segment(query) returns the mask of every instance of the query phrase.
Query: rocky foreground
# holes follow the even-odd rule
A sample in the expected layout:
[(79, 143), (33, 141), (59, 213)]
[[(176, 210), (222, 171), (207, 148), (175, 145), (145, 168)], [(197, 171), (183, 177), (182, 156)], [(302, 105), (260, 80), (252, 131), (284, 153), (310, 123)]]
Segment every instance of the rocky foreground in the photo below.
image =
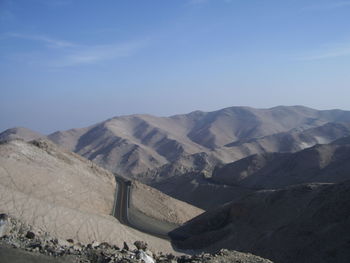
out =
[(205, 253), (190, 256), (186, 255), (176, 256), (172, 254), (153, 253), (147, 249), (147, 243), (140, 241), (136, 241), (133, 245), (124, 243), (122, 248), (106, 243), (101, 243), (95, 242), (88, 244), (82, 244), (71, 239), (66, 240), (58, 239), (43, 231), (34, 228), (4, 214), (0, 214), (0, 262), (46, 262), (55, 263), (62, 262), (79, 263), (99, 263), (120, 262), (124, 263), (133, 262), (138, 262), (153, 263), (157, 262), (180, 263), (203, 262), (212, 263), (228, 262), (251, 263), (271, 263), (271, 261), (246, 253), (241, 253), (236, 251), (222, 250), (212, 254)]

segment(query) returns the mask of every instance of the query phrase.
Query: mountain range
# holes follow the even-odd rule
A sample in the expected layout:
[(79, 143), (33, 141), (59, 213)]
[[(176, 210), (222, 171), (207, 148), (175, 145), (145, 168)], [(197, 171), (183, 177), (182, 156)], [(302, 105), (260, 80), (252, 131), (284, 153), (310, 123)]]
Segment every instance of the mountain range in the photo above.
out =
[[(326, 144), (350, 135), (350, 112), (339, 110), (317, 110), (301, 106), (278, 106), (267, 109), (258, 109), (247, 107), (231, 107), (211, 112), (196, 111), (186, 114), (167, 117), (159, 117), (148, 115), (135, 115), (115, 117), (88, 127), (56, 132), (45, 136), (24, 128), (15, 128), (7, 130), (0, 134), (0, 140), (15, 138), (22, 138), (26, 140), (46, 137), (64, 149), (75, 152), (112, 172), (135, 179), (154, 187), (178, 199), (188, 202), (205, 209), (230, 200), (237, 195), (241, 197), (241, 193), (250, 192), (251, 188), (237, 187), (233, 182), (227, 183), (222, 177), (212, 176), (213, 172), (224, 165), (255, 154), (267, 154), (251, 157), (253, 162), (264, 162), (268, 159), (275, 158), (284, 159), (290, 153), (297, 152), (311, 147), (317, 144)], [(218, 192), (215, 197), (207, 201), (203, 199), (203, 195)], [(243, 160), (239, 165), (248, 160)], [(274, 155), (269, 153), (279, 153)]]
[(216, 166), (212, 173), (209, 177), (199, 173), (190, 173), (174, 177), (154, 184), (155, 187), (175, 198), (180, 199), (207, 210), (262, 189), (276, 189), (288, 186), (307, 183), (338, 183), (346, 180), (350, 180), (350, 144), (346, 143), (350, 141), (350, 136), (335, 141), (330, 144), (318, 144), (312, 147), (293, 153), (282, 153), (276, 152), (257, 154), (251, 155), (231, 163)]
[[(23, 128), (9, 129), (0, 134), (0, 164), (3, 168), (0, 173), (3, 179), (0, 187), (13, 189), (8, 194), (23, 208), (22, 196), (28, 196), (36, 208), (40, 198), (65, 209), (76, 209), (75, 213), (87, 213), (95, 218), (93, 207), (99, 202), (97, 214), (105, 219), (111, 207), (111, 193), (115, 191), (115, 182), (105, 183), (117, 173), (132, 180), (134, 195), (131, 205), (142, 213), (162, 221), (183, 225), (171, 232), (173, 245), (178, 248), (209, 252), (224, 248), (248, 252), (280, 262), (348, 262), (350, 233), (349, 225), (350, 211), (350, 112), (339, 110), (317, 110), (301, 106), (279, 106), (268, 109), (258, 109), (247, 107), (232, 107), (210, 112), (195, 111), (188, 114), (160, 117), (148, 115), (136, 115), (115, 117), (88, 127), (61, 131), (45, 135)], [(31, 181), (30, 177), (39, 178), (46, 182), (55, 174), (51, 183), (61, 184), (62, 193), (52, 187), (53, 199), (41, 184)], [(143, 234), (116, 225), (127, 236), (134, 238)], [(65, 186), (70, 183), (66, 175), (57, 181), (59, 177), (73, 172), (71, 190)], [(81, 200), (78, 194), (84, 188), (89, 188), (92, 193), (82, 193)], [(145, 235), (152, 244), (159, 244), (158, 240)], [(74, 170), (80, 168), (92, 172), (84, 172), (80, 175)], [(28, 178), (21, 182), (19, 174), (28, 174)], [(6, 209), (16, 211), (13, 207), (6, 207), (10, 202), (2, 204)], [(84, 203), (92, 194), (94, 202)], [(73, 201), (68, 203), (64, 196), (69, 196)], [(88, 184), (84, 176), (92, 177)], [(109, 219), (104, 223), (111, 225)], [(77, 214), (78, 221), (83, 219)]]
[[(217, 163), (228, 163), (256, 153), (271, 152), (294, 152), (314, 145), (318, 143), (328, 143), (336, 139), (350, 135), (350, 112), (339, 110), (328, 110), (320, 111), (301, 106), (280, 106), (268, 109), (258, 109), (247, 107), (232, 107), (210, 112), (195, 111), (188, 114), (176, 115), (169, 117), (159, 117), (148, 115), (136, 115), (115, 117), (88, 127), (55, 132), (46, 137), (67, 150), (75, 152), (113, 172), (138, 179), (145, 182), (184, 173), (191, 171), (199, 171), (209, 174)], [(21, 128), (7, 130), (0, 135), (0, 140), (13, 137), (37, 139), (40, 134)]]

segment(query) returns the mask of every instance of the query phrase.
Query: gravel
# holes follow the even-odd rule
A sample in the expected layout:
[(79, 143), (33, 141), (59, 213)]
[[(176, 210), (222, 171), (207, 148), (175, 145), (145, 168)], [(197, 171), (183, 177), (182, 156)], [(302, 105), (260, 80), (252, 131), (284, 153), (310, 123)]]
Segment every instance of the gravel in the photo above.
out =
[(48, 262), (53, 263), (111, 263), (115, 262), (122, 263), (138, 263), (142, 262), (171, 263), (196, 263), (200, 262), (211, 263), (226, 263), (230, 262), (239, 263), (271, 263), (271, 261), (249, 254), (234, 251), (222, 250), (213, 254), (204, 253), (190, 256), (188, 255), (176, 256), (172, 254), (155, 254), (147, 249), (147, 243), (143, 241), (136, 241), (133, 245), (125, 243), (123, 249), (105, 242), (101, 243), (95, 241), (89, 244), (82, 244), (71, 239), (63, 240), (53, 237), (48, 233), (34, 228), (6, 215), (2, 214), (1, 219), (2, 236), (0, 236), (0, 263), (6, 262), (21, 263), (33, 262), (40, 263)]

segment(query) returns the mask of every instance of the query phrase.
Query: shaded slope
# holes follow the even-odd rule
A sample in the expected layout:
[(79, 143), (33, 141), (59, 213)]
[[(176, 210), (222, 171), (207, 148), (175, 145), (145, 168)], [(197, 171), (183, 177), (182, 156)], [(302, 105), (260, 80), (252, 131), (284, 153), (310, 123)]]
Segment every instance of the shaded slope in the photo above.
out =
[(164, 221), (175, 224), (180, 225), (186, 222), (196, 216), (204, 212), (203, 210), (184, 202), (175, 199), (151, 187), (134, 180), (132, 183), (131, 194), (130, 206), (138, 210), (147, 216), (154, 218), (160, 221)]
[(237, 161), (224, 165), (217, 166), (211, 175), (206, 175), (202, 173), (188, 173), (164, 180), (151, 182), (152, 186), (171, 196), (207, 210), (236, 199), (260, 189), (274, 189), (297, 184), (318, 182), (329, 183), (335, 183), (350, 179), (349, 177), (350, 167), (350, 145), (346, 144), (334, 144), (317, 145), (295, 153), (268, 153), (252, 155)]
[(337, 184), (311, 184), (295, 186), (280, 190), (268, 190), (260, 191), (194, 218), (184, 226), (172, 232), (175, 244), (185, 249), (199, 249), (210, 251), (222, 248), (227, 248), (254, 253), (277, 262), (348, 262), (350, 255), (349, 243), (350, 237), (350, 181)]
[(152, 183), (152, 186), (158, 189), (168, 195), (206, 210), (217, 207), (217, 206), (239, 198), (254, 191), (254, 189), (250, 189), (245, 187), (221, 184), (214, 182), (209, 178), (204, 177), (203, 174), (189, 173), (158, 182)]
[(296, 153), (269, 153), (251, 156), (216, 169), (214, 171), (211, 179), (215, 182), (222, 184), (247, 187), (252, 189), (273, 188), (277, 188), (295, 184), (314, 182), (340, 182), (348, 179), (350, 168), (350, 145), (339, 145), (329, 144), (327, 145), (318, 145)]
[(332, 144), (336, 144), (340, 145), (345, 144), (350, 144), (350, 136), (345, 136), (347, 137), (343, 137), (336, 140), (332, 142)]

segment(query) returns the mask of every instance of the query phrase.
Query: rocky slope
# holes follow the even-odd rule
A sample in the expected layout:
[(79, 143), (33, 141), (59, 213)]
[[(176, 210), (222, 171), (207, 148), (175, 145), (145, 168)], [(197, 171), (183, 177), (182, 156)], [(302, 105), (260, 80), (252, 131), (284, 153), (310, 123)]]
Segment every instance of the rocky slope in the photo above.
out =
[[(115, 198), (116, 183), (113, 174), (78, 155), (67, 151), (63, 151), (52, 143), (44, 140), (33, 141), (29, 143), (19, 140), (0, 143), (0, 212), (9, 214), (13, 217), (62, 239), (72, 239), (84, 243), (90, 243), (95, 240), (101, 242), (106, 241), (120, 246), (124, 241), (129, 243), (138, 240), (146, 240), (155, 251), (173, 251), (169, 243), (163, 240), (147, 235), (121, 224), (114, 217), (110, 216)], [(181, 218), (178, 211), (169, 208), (173, 218)], [(141, 195), (150, 195), (148, 190), (141, 190), (137, 193)], [(163, 197), (171, 203), (175, 203), (173, 199)], [(151, 209), (144, 203), (145, 209)], [(164, 214), (161, 214), (162, 219), (166, 219)], [(182, 203), (183, 209), (187, 205)], [(155, 213), (156, 218), (160, 217)], [(190, 207), (187, 211), (192, 211)]]
[(350, 237), (350, 180), (336, 184), (309, 184), (294, 186), (278, 190), (267, 190), (259, 191), (199, 216), (195, 218), (182, 227), (172, 232), (175, 244), (181, 248), (213, 251), (219, 248), (233, 249), (253, 253), (277, 262), (289, 263), (296, 262), (314, 263), (327, 262), (348, 262), (350, 257), (349, 241)]
[(83, 263), (121, 262), (136, 263), (142, 261), (146, 263), (164, 263), (205, 262), (209, 263), (213, 262), (267, 263), (271, 263), (271, 261), (246, 253), (242, 253), (235, 251), (222, 250), (213, 254), (201, 254), (190, 256), (176, 256), (172, 254), (153, 253), (149, 250), (146, 242), (140, 241), (135, 241), (134, 244), (124, 244), (122, 248), (110, 244), (105, 242), (101, 243), (96, 242), (84, 245), (72, 239), (65, 240), (61, 240), (49, 235), (48, 233), (39, 231), (31, 226), (9, 217), (4, 214), (0, 214), (0, 263), (6, 263), (10, 262), (17, 263), (26, 263), (30, 262), (41, 263), (72, 263), (85, 262)]

